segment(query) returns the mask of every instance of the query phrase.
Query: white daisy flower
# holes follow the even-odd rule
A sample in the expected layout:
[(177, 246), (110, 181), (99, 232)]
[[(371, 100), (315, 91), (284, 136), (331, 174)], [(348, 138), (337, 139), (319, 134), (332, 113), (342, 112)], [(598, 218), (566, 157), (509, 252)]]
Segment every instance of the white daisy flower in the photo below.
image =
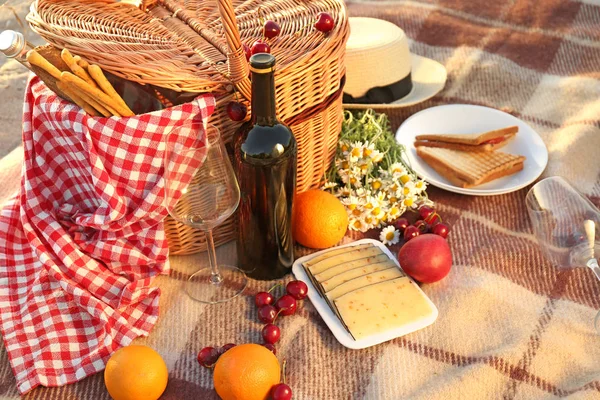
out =
[(351, 195), (351, 191), (348, 187), (344, 186), (342, 187), (340, 187), (336, 193), (336, 196), (339, 197), (347, 197)]
[(392, 205), (389, 209), (387, 213), (387, 221), (390, 222), (394, 221), (401, 216), (404, 211), (405, 208), (397, 205)]
[(332, 189), (338, 186), (339, 185), (335, 182), (331, 182), (327, 181), (323, 186), (322, 189), (325, 190)]
[(372, 155), (375, 150), (375, 145), (374, 143), (370, 143), (367, 141), (366, 141), (363, 148), (363, 158), (368, 158)]
[(379, 237), (381, 242), (386, 245), (392, 245), (398, 243), (399, 239), (399, 231), (394, 228), (393, 224), (382, 229)]
[(362, 142), (358, 141), (351, 144), (350, 150), (349, 153), (349, 158), (351, 162), (355, 162), (359, 160), (358, 159), (362, 157), (363, 151), (363, 146)]
[(411, 181), (407, 181), (404, 185), (402, 191), (403, 196), (409, 196), (415, 194), (415, 183)]
[(382, 189), (382, 188), (384, 184), (382, 179), (380, 178), (369, 178), (367, 181), (367, 182), (373, 190), (377, 190), (375, 191)]
[(340, 147), (344, 156), (347, 156), (349, 152), (350, 148), (350, 144), (348, 142), (344, 141), (340, 142)]
[(408, 208), (417, 208), (418, 203), (417, 202), (415, 197), (413, 196), (409, 196), (404, 199), (402, 204)]
[(415, 184), (415, 193), (421, 193), (426, 190), (427, 184), (426, 182), (422, 180), (418, 180)]
[(370, 154), (370, 156), (371, 160), (375, 163), (378, 163), (382, 161), (385, 154), (377, 150), (373, 150)]
[(364, 188), (357, 188), (354, 193), (354, 195), (364, 200), (367, 196), (371, 195), (369, 194), (371, 193)]
[(401, 163), (393, 163), (389, 168), (389, 172), (394, 176), (401, 176), (407, 173), (404, 167)]

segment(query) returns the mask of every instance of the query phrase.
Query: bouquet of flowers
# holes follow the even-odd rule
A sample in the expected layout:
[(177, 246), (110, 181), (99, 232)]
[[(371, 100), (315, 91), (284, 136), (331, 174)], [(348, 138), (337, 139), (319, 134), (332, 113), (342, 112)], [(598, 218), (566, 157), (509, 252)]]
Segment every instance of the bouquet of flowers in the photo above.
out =
[(418, 178), (405, 158), (405, 148), (396, 141), (390, 129), (386, 114), (377, 114), (371, 109), (355, 115), (348, 111), (344, 111), (344, 119), (341, 136), (333, 165), (328, 172), (322, 189), (329, 191), (341, 200), (346, 208), (349, 218), (349, 229), (364, 232), (370, 229), (379, 228), (391, 224), (408, 209), (417, 209), (423, 205), (431, 205), (426, 193), (426, 182)]

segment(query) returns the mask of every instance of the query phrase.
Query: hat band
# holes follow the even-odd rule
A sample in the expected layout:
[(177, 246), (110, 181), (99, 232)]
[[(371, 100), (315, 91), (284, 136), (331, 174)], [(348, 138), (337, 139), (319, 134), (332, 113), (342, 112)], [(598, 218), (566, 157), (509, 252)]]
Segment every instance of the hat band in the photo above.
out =
[(370, 88), (363, 97), (356, 98), (346, 93), (343, 94), (343, 103), (350, 104), (382, 104), (391, 103), (404, 97), (410, 93), (413, 87), (411, 76), (410, 72), (406, 77), (396, 82), (385, 86)]

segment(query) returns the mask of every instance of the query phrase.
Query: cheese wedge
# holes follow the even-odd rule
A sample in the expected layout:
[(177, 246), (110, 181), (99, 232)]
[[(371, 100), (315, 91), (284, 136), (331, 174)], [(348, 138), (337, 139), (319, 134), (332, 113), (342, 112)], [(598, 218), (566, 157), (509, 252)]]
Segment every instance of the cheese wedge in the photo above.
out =
[(343, 263), (330, 268), (316, 275), (315, 274), (315, 279), (320, 282), (322, 282), (351, 269), (359, 267), (363, 267), (372, 264), (379, 263), (390, 259), (386, 254), (380, 254), (375, 256), (366, 257), (353, 261), (347, 263)]
[(368, 246), (370, 247), (365, 248), (361, 248), (356, 250), (348, 251), (345, 253), (338, 255), (334, 257), (328, 258), (313, 265), (308, 267), (308, 268), (313, 275), (319, 274), (328, 269), (337, 265), (344, 264), (358, 259), (384, 254), (380, 248), (372, 245)]
[(394, 266), (393, 267), (380, 271), (358, 277), (348, 281), (327, 292), (326, 295), (330, 300), (334, 300), (348, 293), (366, 286), (404, 276), (404, 275), (398, 267)]
[(367, 286), (348, 293), (334, 300), (335, 305), (344, 322), (356, 340), (372, 335), (395, 329), (431, 315), (434, 311), (432, 306), (409, 278), (402, 277), (395, 279)]
[[(364, 275), (372, 274), (372, 273), (388, 269), (392, 267), (396, 267), (396, 264), (389, 258), (383, 261), (370, 264), (347, 270), (328, 279), (322, 282), (321, 285), (324, 291), (327, 292), (346, 282)], [(330, 272), (328, 270), (324, 272)]]
[(354, 250), (365, 248), (374, 246), (370, 243), (364, 243), (359, 245), (353, 246), (349, 246), (341, 248), (333, 249), (311, 259), (303, 263), (304, 266), (309, 267), (318, 263), (328, 258)]

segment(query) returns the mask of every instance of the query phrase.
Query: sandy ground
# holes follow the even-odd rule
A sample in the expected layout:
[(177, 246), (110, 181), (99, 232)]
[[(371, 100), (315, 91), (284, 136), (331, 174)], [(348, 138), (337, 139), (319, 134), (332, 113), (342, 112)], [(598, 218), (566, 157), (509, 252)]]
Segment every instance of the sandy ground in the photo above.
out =
[[(7, 59), (4, 55), (0, 55), (0, 157), (4, 156), (21, 144), (21, 121), (24, 91), (29, 71), (16, 61)], [(25, 18), (28, 12), (31, 0), (10, 0), (5, 3), (0, 0), (0, 31), (10, 29), (24, 32), (27, 40), (35, 45), (42, 44), (43, 40), (28, 28)], [(18, 15), (24, 25), (25, 29), (20, 25), (14, 13)]]

